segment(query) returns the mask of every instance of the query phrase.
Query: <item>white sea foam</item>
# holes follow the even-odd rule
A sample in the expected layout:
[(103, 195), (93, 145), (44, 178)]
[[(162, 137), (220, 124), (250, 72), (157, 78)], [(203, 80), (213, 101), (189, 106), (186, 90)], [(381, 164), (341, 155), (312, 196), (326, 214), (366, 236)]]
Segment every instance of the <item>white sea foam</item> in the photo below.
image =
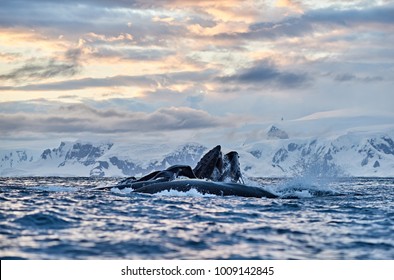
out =
[(133, 192), (133, 189), (131, 188), (125, 188), (121, 189), (114, 187), (112, 189), (111, 187), (111, 192), (118, 194), (129, 194)]
[(214, 197), (217, 195), (209, 194), (203, 194), (197, 191), (197, 190), (193, 188), (186, 192), (184, 192), (173, 190), (166, 190), (155, 194), (155, 195), (162, 196), (178, 196), (197, 197)]

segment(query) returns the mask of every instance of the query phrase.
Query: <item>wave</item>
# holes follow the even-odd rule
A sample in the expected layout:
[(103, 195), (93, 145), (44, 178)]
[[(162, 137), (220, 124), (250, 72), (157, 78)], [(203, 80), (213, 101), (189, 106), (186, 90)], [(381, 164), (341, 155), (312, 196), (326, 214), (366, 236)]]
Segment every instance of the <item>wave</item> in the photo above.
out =
[(80, 190), (81, 188), (76, 187), (64, 186), (55, 186), (48, 185), (44, 186), (40, 186), (30, 187), (30, 189), (42, 191), (53, 192), (75, 192)]
[(24, 227), (37, 227), (45, 229), (54, 229), (65, 228), (69, 227), (71, 223), (63, 219), (56, 216), (56, 215), (44, 213), (36, 213), (34, 214), (29, 214), (15, 220), (13, 221)]

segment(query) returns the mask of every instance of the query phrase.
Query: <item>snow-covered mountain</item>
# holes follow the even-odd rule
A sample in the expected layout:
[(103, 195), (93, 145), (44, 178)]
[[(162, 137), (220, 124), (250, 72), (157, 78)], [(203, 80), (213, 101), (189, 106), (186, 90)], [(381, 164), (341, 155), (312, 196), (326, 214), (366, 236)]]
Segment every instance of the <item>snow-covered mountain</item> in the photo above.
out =
[[(246, 176), (269, 177), (285, 177), (309, 173), (314, 176), (363, 176), (394, 177), (394, 137), (389, 133), (349, 133), (329, 138), (293, 138), (284, 131), (276, 127), (272, 128), (267, 131), (266, 137), (262, 140), (233, 147), (222, 145), (224, 153), (233, 150), (239, 151), (241, 167)], [(196, 143), (188, 143), (180, 146), (143, 144), (124, 144), (107, 142), (93, 143), (81, 141), (74, 142), (61, 142), (57, 148), (46, 148), (39, 152), (22, 149), (10, 151), (0, 151), (0, 176), (139, 176), (155, 170), (164, 169), (171, 165), (178, 164), (186, 164), (194, 166), (209, 147)]]
[(251, 176), (294, 176), (308, 174), (315, 176), (353, 176), (368, 177), (372, 176), (383, 177), (394, 177), (394, 143), (393, 138), (386, 134), (365, 135), (365, 134), (351, 133), (330, 139), (321, 139), (317, 138), (303, 139), (288, 139), (277, 141), (266, 141), (250, 144), (243, 148), (241, 155), (244, 170)]
[(0, 151), (0, 176), (4, 175), (9, 176), (18, 175), (18, 173), (19, 167), (24, 166), (28, 166), (34, 163), (35, 160), (37, 156), (36, 153), (30, 152), (32, 151), (21, 149), (17, 149), (19, 150), (5, 151)]
[(173, 148), (166, 145), (119, 145), (109, 142), (94, 143), (79, 141), (74, 142), (61, 142), (57, 148), (46, 148), (40, 154), (21, 149), (14, 151), (4, 151), (0, 152), (0, 176), (97, 176), (101, 177), (106, 176), (139, 176), (154, 170), (163, 169), (175, 164), (182, 164), (195, 165), (201, 157), (207, 148), (201, 145), (194, 143), (189, 143), (182, 146)]

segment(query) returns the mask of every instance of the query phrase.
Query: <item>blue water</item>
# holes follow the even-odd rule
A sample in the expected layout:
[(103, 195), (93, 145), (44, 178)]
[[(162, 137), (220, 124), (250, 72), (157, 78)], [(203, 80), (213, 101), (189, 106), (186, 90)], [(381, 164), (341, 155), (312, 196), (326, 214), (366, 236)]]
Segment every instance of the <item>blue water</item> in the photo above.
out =
[(280, 195), (278, 199), (204, 196), (191, 192), (187, 194), (175, 193), (156, 195), (133, 194), (126, 191), (92, 191), (93, 186), (115, 183), (115, 179), (69, 178), (0, 178), (0, 259), (7, 259), (394, 259), (394, 179), (346, 179), (316, 182), (300, 179), (260, 179), (258, 183)]

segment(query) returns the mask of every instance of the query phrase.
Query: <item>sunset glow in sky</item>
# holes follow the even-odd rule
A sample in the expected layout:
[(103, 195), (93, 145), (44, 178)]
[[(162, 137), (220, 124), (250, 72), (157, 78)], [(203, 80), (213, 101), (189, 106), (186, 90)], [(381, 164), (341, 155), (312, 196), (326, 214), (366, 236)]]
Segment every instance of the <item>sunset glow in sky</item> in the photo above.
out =
[(187, 140), (200, 140), (214, 132), (229, 137), (246, 125), (255, 125), (309, 118), (367, 116), (392, 116), (394, 103), (394, 1), (386, 0), (324, 1), (304, 0), (253, 1), (241, 0), (147, 0), (0, 0), (0, 141), (7, 143), (14, 141), (38, 141), (93, 138), (135, 140), (152, 139), (165, 139), (182, 136)]

